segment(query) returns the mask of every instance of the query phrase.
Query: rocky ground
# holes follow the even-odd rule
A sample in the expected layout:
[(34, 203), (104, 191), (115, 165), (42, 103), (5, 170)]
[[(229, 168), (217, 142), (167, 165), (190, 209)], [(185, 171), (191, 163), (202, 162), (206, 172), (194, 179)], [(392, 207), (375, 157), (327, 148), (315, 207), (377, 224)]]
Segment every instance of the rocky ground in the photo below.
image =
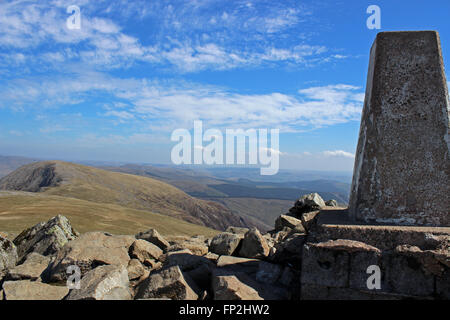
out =
[[(378, 246), (352, 239), (348, 232), (341, 239), (323, 238), (318, 241), (317, 218), (322, 209), (337, 205), (332, 201), (324, 202), (316, 193), (300, 198), (286, 215), (281, 215), (275, 222), (274, 230), (262, 235), (257, 229), (231, 227), (211, 239), (203, 236), (189, 237), (164, 237), (153, 229), (132, 236), (93, 232), (80, 235), (72, 227), (68, 219), (60, 215), (24, 231), (13, 240), (8, 239), (6, 234), (0, 234), (0, 299), (11, 300), (76, 300), (85, 299), (108, 300), (153, 299), (191, 300), (334, 299), (378, 299), (427, 298), (450, 299), (450, 234), (424, 233), (420, 248), (412, 242)], [(376, 292), (369, 291), (365, 286), (367, 276), (365, 272), (368, 264), (380, 265), (386, 275), (382, 277), (383, 289)], [(68, 288), (67, 283), (77, 285), (72, 279), (79, 275), (79, 288)], [(414, 277), (405, 279), (405, 274)]]

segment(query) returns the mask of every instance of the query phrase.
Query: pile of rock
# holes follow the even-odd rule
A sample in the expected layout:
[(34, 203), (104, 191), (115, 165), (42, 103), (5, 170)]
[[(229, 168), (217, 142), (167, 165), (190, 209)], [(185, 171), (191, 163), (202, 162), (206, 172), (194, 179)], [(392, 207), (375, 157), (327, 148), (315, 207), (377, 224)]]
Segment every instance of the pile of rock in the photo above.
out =
[[(423, 290), (425, 296), (448, 298), (450, 273), (450, 236), (427, 236), (423, 249), (404, 242), (404, 233), (384, 247), (377, 248), (377, 243), (367, 244), (354, 237), (360, 233), (337, 230), (338, 238), (328, 231), (318, 235), (317, 218), (319, 212), (326, 204), (318, 194), (309, 194), (299, 199), (289, 213), (279, 216), (276, 220), (274, 230), (262, 235), (256, 228), (249, 229), (232, 227), (210, 239), (201, 236), (189, 237), (163, 237), (154, 229), (139, 233), (135, 236), (113, 235), (102, 232), (91, 232), (80, 235), (74, 231), (66, 217), (59, 216), (24, 231), (13, 242), (0, 235), (0, 299), (13, 300), (40, 299), (64, 299), (127, 300), (132, 299), (235, 300), (330, 298), (373, 298), (381, 295), (365, 292), (366, 264), (386, 266), (384, 284), (388, 282), (389, 298), (404, 297), (403, 293), (412, 282), (405, 279), (401, 272), (415, 266), (421, 270), (411, 270), (413, 280), (422, 281), (420, 286), (414, 285), (419, 296)], [(418, 239), (418, 235), (412, 235), (411, 239)], [(368, 242), (377, 237), (367, 237)]]

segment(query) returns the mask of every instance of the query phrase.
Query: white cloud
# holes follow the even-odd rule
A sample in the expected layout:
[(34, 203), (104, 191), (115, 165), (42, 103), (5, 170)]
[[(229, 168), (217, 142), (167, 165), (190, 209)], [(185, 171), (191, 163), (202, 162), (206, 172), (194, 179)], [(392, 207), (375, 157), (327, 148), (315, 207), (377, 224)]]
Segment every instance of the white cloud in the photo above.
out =
[[(284, 132), (301, 130), (360, 120), (362, 105), (355, 97), (360, 88), (343, 84), (309, 88), (300, 90), (298, 95), (290, 95), (276, 92), (264, 94), (241, 94), (222, 88), (178, 82), (160, 82), (147, 79), (123, 79), (96, 72), (81, 72), (65, 76), (49, 78), (30, 78), (10, 81), (6, 86), (0, 89), (1, 101), (0, 106), (19, 109), (40, 107), (53, 108), (63, 105), (72, 105), (88, 101), (93, 94), (109, 95), (104, 99), (113, 105), (105, 107), (107, 116), (122, 120), (132, 120), (147, 123), (148, 129), (169, 131), (179, 127), (191, 128), (194, 120), (202, 119), (207, 126), (225, 128), (277, 128)], [(120, 107), (118, 111), (114, 104)]]
[[(123, 0), (112, 3), (103, 0), (93, 1), (78, 1), (77, 5), (81, 7), (82, 26), (80, 30), (69, 30), (66, 26), (67, 14), (65, 10), (71, 1), (58, 0), (41, 2), (17, 1), (8, 0), (0, 4), (0, 47), (7, 49), (8, 59), (24, 64), (27, 53), (31, 49), (40, 48), (41, 52), (36, 52), (27, 59), (27, 67), (41, 68), (43, 61), (51, 66), (65, 62), (80, 62), (99, 68), (125, 68), (137, 63), (150, 63), (163, 68), (171, 66), (182, 72), (195, 72), (207, 69), (224, 70), (240, 67), (250, 67), (279, 62), (295, 62), (299, 67), (333, 59), (343, 59), (343, 55), (328, 54), (329, 49), (323, 46), (311, 45), (302, 40), (294, 42), (301, 44), (292, 47), (290, 42), (285, 43), (281, 40), (291, 38), (290, 32), (295, 32), (295, 38), (299, 38), (298, 31), (293, 28), (303, 21), (310, 13), (303, 5), (291, 0), (278, 3), (263, 1), (248, 6), (239, 2), (223, 3), (215, 1), (207, 2), (187, 1), (177, 2), (176, 6), (163, 2), (129, 1)], [(152, 41), (138, 38), (125, 32), (122, 26), (135, 17), (149, 19), (153, 27), (149, 36)], [(52, 47), (50, 52), (45, 51), (45, 46)], [(245, 40), (246, 46), (236, 45)], [(217, 8), (223, 7), (228, 10), (223, 11)], [(9, 65), (0, 63), (0, 67)], [(53, 67), (60, 69), (61, 65)], [(212, 28), (211, 21), (215, 22)]]
[(328, 157), (339, 157), (354, 158), (355, 156), (354, 154), (341, 150), (335, 150), (333, 151), (324, 151), (323, 154)]

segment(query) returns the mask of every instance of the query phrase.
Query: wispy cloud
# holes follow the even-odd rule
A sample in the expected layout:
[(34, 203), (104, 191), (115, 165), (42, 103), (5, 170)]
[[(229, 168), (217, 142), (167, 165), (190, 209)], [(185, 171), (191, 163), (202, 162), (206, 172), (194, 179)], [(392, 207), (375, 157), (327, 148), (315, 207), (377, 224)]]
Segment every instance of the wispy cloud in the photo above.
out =
[(216, 127), (259, 128), (265, 127), (278, 128), (285, 132), (298, 131), (307, 128), (316, 128), (360, 119), (362, 105), (359, 97), (361, 88), (342, 84), (302, 89), (295, 96), (276, 92), (264, 94), (241, 94), (225, 88), (174, 81), (164, 82), (149, 79), (119, 78), (96, 72), (83, 72), (69, 78), (64, 77), (44, 78), (32, 78), (10, 81), (5, 88), (0, 89), (3, 107), (19, 108), (56, 108), (62, 105), (70, 105), (91, 101), (92, 95), (112, 102), (105, 107), (104, 115), (122, 121), (146, 122), (149, 129), (168, 131), (178, 127), (190, 128), (194, 120), (201, 119), (208, 125)]
[[(255, 3), (244, 1), (223, 2), (214, 0), (202, 2), (196, 1), (158, 1), (154, 2), (121, 0), (113, 3), (104, 0), (92, 1), (83, 0), (77, 3), (82, 9), (82, 26), (80, 30), (69, 30), (66, 26), (67, 14), (65, 10), (71, 2), (60, 0), (37, 2), (7, 0), (0, 4), (0, 53), (4, 59), (0, 66), (7, 69), (9, 61), (31, 68), (42, 68), (43, 62), (49, 67), (60, 68), (62, 63), (82, 63), (103, 69), (126, 68), (138, 63), (151, 63), (164, 69), (173, 68), (181, 72), (197, 72), (203, 70), (225, 70), (243, 67), (247, 68), (284, 62), (293, 63), (298, 67), (326, 61), (342, 59), (345, 55), (336, 55), (324, 46), (313, 44), (296, 29), (311, 13), (307, 8), (296, 1), (289, 0), (278, 3), (270, 1), (259, 1)], [(127, 21), (136, 17), (144, 20), (152, 26), (146, 36), (125, 27)], [(29, 49), (37, 50), (29, 55)]]

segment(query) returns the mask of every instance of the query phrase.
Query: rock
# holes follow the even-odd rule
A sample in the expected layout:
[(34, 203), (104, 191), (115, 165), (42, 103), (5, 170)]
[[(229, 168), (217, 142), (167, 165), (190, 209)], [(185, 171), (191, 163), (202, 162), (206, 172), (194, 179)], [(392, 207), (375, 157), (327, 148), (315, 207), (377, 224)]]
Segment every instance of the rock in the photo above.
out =
[(231, 226), (227, 228), (225, 232), (241, 235), (245, 235), (249, 230), (248, 228), (236, 227)]
[(173, 241), (173, 244), (169, 247), (167, 251), (179, 251), (185, 249), (189, 249), (192, 253), (193, 254), (201, 256), (207, 254), (209, 249), (207, 244), (201, 239), (197, 238), (191, 238), (189, 239), (181, 239)]
[(138, 239), (131, 245), (130, 250), (130, 257), (137, 259), (142, 263), (146, 265), (154, 266), (154, 260), (158, 260), (163, 253), (163, 251), (157, 246), (145, 240)]
[(306, 231), (307, 231), (311, 230), (314, 226), (317, 220), (316, 218), (319, 216), (320, 210), (315, 210), (317, 211), (313, 211), (305, 213), (302, 214), (301, 217), (302, 224)]
[(165, 266), (179, 266), (182, 271), (191, 270), (196, 268), (201, 265), (205, 264), (212, 267), (214, 265), (211, 261), (204, 257), (195, 255), (188, 249), (178, 251), (170, 252), (164, 255), (163, 260)]
[(18, 252), (19, 260), (22, 260), (28, 253), (35, 252), (45, 256), (56, 254), (66, 243), (77, 238), (78, 234), (72, 227), (68, 219), (61, 215), (59, 215), (46, 222), (42, 222), (30, 228), (25, 230), (17, 236), (14, 240)]
[(55, 286), (38, 282), (33, 282), (29, 280), (23, 280), (19, 281), (7, 281), (3, 283), (3, 287), (4, 295), (5, 300), (61, 300), (68, 294), (69, 290), (66, 286)]
[(312, 193), (303, 196), (299, 199), (298, 199), (294, 205), (295, 206), (290, 209), (290, 213), (294, 215), (296, 217), (301, 217), (302, 214), (305, 213), (313, 211), (319, 210), (323, 207), (325, 207), (325, 203), (318, 193)]
[(326, 201), (325, 204), (326, 206), (333, 207), (337, 207), (338, 205), (337, 201), (333, 199)]
[(257, 291), (251, 287), (241, 282), (237, 277), (233, 275), (227, 276), (220, 276), (214, 277), (212, 285), (213, 289), (214, 299), (217, 300), (263, 300), (259, 295)]
[(7, 279), (10, 280), (35, 280), (39, 279), (41, 275), (48, 266), (51, 260), (51, 257), (44, 256), (38, 253), (34, 253), (29, 254), (26, 259), (24, 263), (13, 268), (8, 272)]
[(296, 267), (300, 267), (302, 256), (302, 251), (306, 238), (306, 234), (295, 233), (286, 237), (283, 241), (276, 244), (275, 248), (276, 250), (274, 254), (270, 256), (270, 260), (276, 263), (285, 264), (290, 264)]
[(48, 281), (61, 281), (67, 279), (66, 268), (71, 265), (77, 265), (83, 275), (89, 271), (100, 265), (121, 265), (126, 267), (130, 259), (128, 254), (130, 246), (134, 243), (135, 238), (130, 236), (115, 236), (100, 232), (91, 232), (82, 235), (74, 241), (70, 241), (63, 249), (59, 251), (54, 260), (49, 267), (48, 272)]
[(284, 229), (285, 228), (290, 228), (292, 229), (298, 226), (301, 226), (303, 229), (302, 222), (302, 221), (296, 218), (289, 216), (285, 215), (281, 215), (276, 219), (275, 224), (275, 229), (276, 231), (280, 231)]
[(162, 298), (166, 298), (174, 300), (197, 300), (198, 296), (190, 284), (188, 284), (182, 272), (178, 266), (173, 266), (159, 271), (155, 273), (150, 274), (150, 276), (139, 285), (135, 299)]
[(223, 267), (240, 264), (251, 265), (254, 267), (258, 268), (260, 261), (260, 260), (255, 259), (251, 259), (239, 257), (227, 256), (220, 256), (217, 262), (217, 267)]
[(205, 257), (201, 256), (193, 255), (189, 249), (185, 249), (180, 251), (166, 253), (164, 259), (164, 263), (165, 267), (178, 266), (183, 273), (188, 275), (190, 279), (192, 279), (198, 287), (205, 290), (209, 289), (210, 283), (211, 272), (215, 266), (215, 264)]
[(5, 238), (0, 236), (0, 274), (8, 269), (13, 268), (16, 264), (18, 260), (18, 256), (17, 249), (13, 242)]
[(218, 259), (219, 259), (219, 255), (218, 255), (214, 253), (208, 252), (204, 257), (206, 258), (215, 264), (216, 264)]
[(137, 240), (138, 239), (142, 239), (154, 244), (154, 245), (158, 246), (161, 250), (166, 251), (170, 245), (168, 241), (158, 233), (156, 229), (150, 229), (150, 230), (143, 232), (139, 233), (135, 236)]
[(135, 280), (140, 278), (145, 275), (146, 271), (146, 269), (138, 259), (131, 259), (128, 264), (127, 269), (129, 280)]
[(231, 255), (235, 252), (244, 236), (241, 234), (235, 234), (227, 232), (224, 232), (217, 235), (213, 238), (209, 247), (209, 251), (216, 254), (221, 255)]
[(100, 266), (86, 273), (82, 278), (80, 284), (80, 289), (72, 289), (66, 300), (131, 300), (131, 294), (129, 290), (129, 282), (127, 269), (123, 266), (111, 265), (106, 265), (104, 266)]
[(268, 256), (270, 248), (267, 244), (266, 240), (264, 239), (260, 233), (256, 228), (253, 228), (247, 232), (244, 237), (242, 241), (242, 246), (239, 252), (239, 256), (247, 258), (257, 258), (264, 257)]

